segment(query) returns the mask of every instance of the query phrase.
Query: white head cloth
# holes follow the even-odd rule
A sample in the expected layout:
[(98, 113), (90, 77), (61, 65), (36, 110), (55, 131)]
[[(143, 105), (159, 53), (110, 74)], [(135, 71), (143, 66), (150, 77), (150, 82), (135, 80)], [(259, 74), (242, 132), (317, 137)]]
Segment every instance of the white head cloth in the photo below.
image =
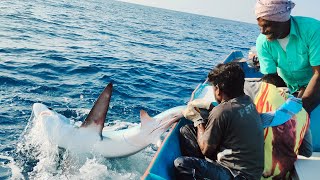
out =
[(260, 18), (260, 17), (265, 20), (273, 21), (278, 22), (285, 22), (289, 20), (291, 11), (294, 7), (295, 5), (296, 4), (291, 1), (287, 0), (257, 0), (257, 2), (255, 8), (255, 12), (256, 18)]

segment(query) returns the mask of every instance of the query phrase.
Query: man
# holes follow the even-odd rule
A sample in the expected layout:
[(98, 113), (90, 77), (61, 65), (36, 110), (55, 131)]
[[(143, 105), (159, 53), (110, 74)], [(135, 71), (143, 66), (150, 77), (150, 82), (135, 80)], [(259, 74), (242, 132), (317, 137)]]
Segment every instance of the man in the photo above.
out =
[(210, 103), (205, 103), (195, 100), (190, 102), (187, 108), (183, 113), (186, 118), (192, 120), (195, 124), (184, 126), (181, 130), (180, 142), (183, 146), (182, 155), (188, 157), (181, 157), (176, 159), (174, 163), (176, 168), (177, 179), (238, 179), (260, 179), (263, 171), (264, 161), (264, 153), (263, 130), (260, 117), (250, 97), (244, 94), (244, 73), (238, 64), (234, 63), (219, 64), (209, 73), (208, 77), (209, 81), (213, 86), (214, 95), (219, 105), (213, 108), (210, 112), (207, 123), (203, 120), (197, 108), (201, 108), (210, 109)]
[[(261, 33), (257, 39), (256, 45), (260, 66), (260, 71), (267, 76), (280, 76), (284, 81), (289, 89), (291, 94), (302, 97), (303, 106), (309, 114), (314, 119), (311, 112), (315, 109), (320, 110), (320, 25), (320, 21), (311, 18), (303, 17), (296, 17), (290, 16), (291, 11), (295, 5), (293, 2), (286, 0), (258, 0), (256, 4), (255, 12), (257, 20)], [(311, 121), (311, 129), (313, 136), (314, 151), (320, 151), (320, 121)]]

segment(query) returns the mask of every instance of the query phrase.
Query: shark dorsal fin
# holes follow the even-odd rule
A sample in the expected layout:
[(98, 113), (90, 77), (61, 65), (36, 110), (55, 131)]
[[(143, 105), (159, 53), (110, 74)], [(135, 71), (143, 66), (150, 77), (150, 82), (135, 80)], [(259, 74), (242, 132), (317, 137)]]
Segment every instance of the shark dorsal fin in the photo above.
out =
[(140, 110), (140, 116), (141, 124), (141, 128), (144, 128), (148, 122), (153, 121), (154, 121), (152, 117), (150, 117), (146, 111), (142, 110)]
[(85, 120), (80, 127), (81, 128), (94, 127), (98, 129), (98, 134), (99, 132), (100, 137), (102, 137), (102, 130), (104, 126), (105, 121), (108, 110), (111, 97), (112, 93), (112, 87), (113, 87), (112, 83), (109, 83), (102, 92), (96, 101), (93, 107)]

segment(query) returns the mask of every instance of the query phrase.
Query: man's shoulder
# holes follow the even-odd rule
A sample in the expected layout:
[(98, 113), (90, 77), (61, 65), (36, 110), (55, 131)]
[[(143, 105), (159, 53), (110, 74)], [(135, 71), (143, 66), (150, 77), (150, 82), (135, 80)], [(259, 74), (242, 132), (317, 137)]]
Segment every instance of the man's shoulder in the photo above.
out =
[(224, 103), (220, 103), (218, 106), (214, 107), (210, 113), (210, 116), (213, 117), (217, 118), (218, 117), (226, 117), (230, 115), (230, 113), (232, 110), (231, 104), (228, 102), (222, 102)]
[(234, 111), (235, 113), (239, 107), (240, 106), (245, 104), (250, 105), (248, 104), (253, 104), (253, 102), (249, 95), (244, 95), (239, 97), (238, 97), (222, 103), (215, 107), (214, 109), (214, 113), (222, 115), (227, 116), (231, 115)]
[(292, 16), (292, 19), (299, 24), (309, 24), (311, 23), (314, 24), (312, 23), (316, 24), (320, 24), (320, 21), (314, 18), (301, 16)]
[(293, 16), (292, 19), (295, 23), (300, 32), (300, 35), (307, 35), (308, 33), (317, 32), (319, 31), (320, 27), (320, 21), (316, 19), (309, 17), (297, 16)]
[(217, 120), (230, 120), (235, 118), (233, 117), (237, 117), (237, 118), (245, 114), (249, 114), (245, 116), (251, 116), (254, 114), (258, 114), (256, 110), (256, 108), (252, 100), (248, 95), (244, 95), (244, 96), (239, 97), (222, 103), (215, 107), (210, 113), (210, 114), (209, 118), (213, 118)]
[(217, 106), (213, 108), (214, 112), (218, 113), (222, 113), (226, 111), (229, 111), (230, 110), (230, 106), (229, 103), (225, 102), (221, 103)]

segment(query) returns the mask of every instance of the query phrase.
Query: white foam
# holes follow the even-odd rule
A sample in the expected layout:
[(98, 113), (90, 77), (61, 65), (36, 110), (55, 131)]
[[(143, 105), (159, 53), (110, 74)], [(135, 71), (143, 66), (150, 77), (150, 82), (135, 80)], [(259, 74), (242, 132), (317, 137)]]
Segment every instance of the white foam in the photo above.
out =
[(19, 180), (23, 179), (23, 180), (25, 179), (21, 172), (23, 171), (16, 165), (14, 160), (13, 158), (8, 156), (0, 155), (0, 159), (5, 159), (11, 161), (7, 164), (6, 165), (7, 167), (11, 169), (11, 180)]
[[(155, 152), (149, 147), (137, 154), (126, 158), (114, 159), (110, 160), (93, 154), (82, 154), (72, 151), (72, 152), (60, 149), (56, 145), (52, 144), (46, 135), (48, 133), (44, 131), (43, 124), (34, 118), (30, 118), (30, 120), (23, 135), (21, 143), (19, 143), (17, 147), (18, 151), (29, 157), (26, 157), (38, 161), (31, 172), (28, 173), (28, 178), (33, 179), (86, 179), (139, 179), (146, 168)], [(138, 124), (118, 121), (115, 121), (112, 126), (108, 126), (104, 129), (109, 130), (121, 129), (139, 125)], [(15, 176), (19, 178), (18, 173), (22, 171), (17, 167), (19, 169), (12, 168), (10, 169), (15, 169)], [(54, 118), (60, 118), (58, 116)]]

